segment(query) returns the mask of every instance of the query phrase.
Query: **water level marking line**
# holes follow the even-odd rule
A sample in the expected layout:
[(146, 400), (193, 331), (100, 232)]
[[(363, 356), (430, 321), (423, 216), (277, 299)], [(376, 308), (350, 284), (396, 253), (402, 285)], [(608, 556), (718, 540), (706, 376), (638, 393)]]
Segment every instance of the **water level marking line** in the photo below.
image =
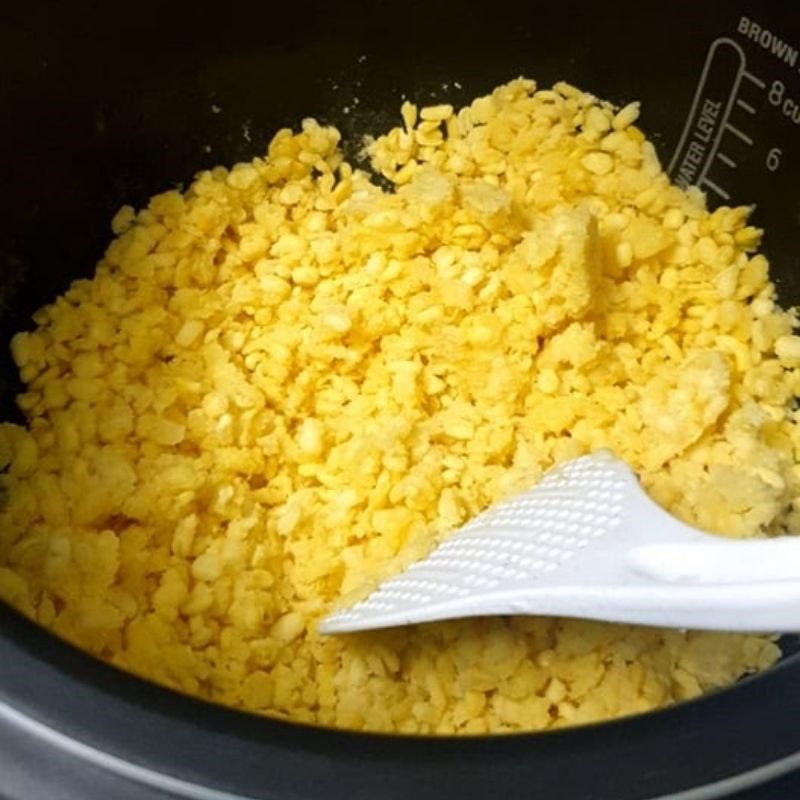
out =
[(717, 152), (716, 157), (723, 163), (729, 167), (733, 169), (737, 169), (737, 164), (728, 156), (721, 152)]
[(745, 143), (749, 145), (753, 145), (753, 139), (749, 136), (734, 126), (727, 122), (724, 127), (724, 128), (734, 134), (738, 138)]
[(717, 194), (725, 200), (729, 200), (730, 196), (728, 193), (715, 183), (706, 177), (701, 182), (701, 184), (706, 186)]

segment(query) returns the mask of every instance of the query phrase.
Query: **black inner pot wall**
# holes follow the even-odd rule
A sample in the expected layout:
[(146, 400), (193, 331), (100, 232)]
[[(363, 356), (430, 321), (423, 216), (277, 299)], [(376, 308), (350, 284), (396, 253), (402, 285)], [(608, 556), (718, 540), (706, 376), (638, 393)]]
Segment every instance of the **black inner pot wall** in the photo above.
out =
[[(643, 100), (642, 128), (652, 137), (666, 166), (679, 138), (709, 43), (717, 36), (736, 37), (737, 21), (745, 14), (799, 42), (794, 3), (673, 3), (656, 6), (621, 0), (613, 5), (497, 2), (313, 3), (304, 0), (290, 4), (236, 3), (205, 9), (185, 3), (141, 6), (30, 3), (2, 13), (0, 57), (0, 157), (3, 165), (0, 213), (0, 419), (20, 419), (13, 400), (20, 387), (5, 344), (14, 331), (29, 328), (32, 311), (64, 290), (73, 278), (90, 276), (111, 235), (108, 221), (123, 202), (140, 206), (155, 192), (188, 183), (197, 170), (261, 155), (273, 133), (310, 115), (339, 126), (347, 138), (397, 125), (402, 98), (459, 105), (522, 73), (546, 86), (562, 78), (617, 103)], [(312, 796), (313, 777), (339, 770), (343, 780), (326, 794), (368, 797), (352, 789), (370, 767), (378, 770), (363, 786), (378, 792), (385, 775), (385, 797), (422, 792), (428, 778), (445, 770), (469, 797), (492, 785), (512, 797), (580, 755), (596, 752), (595, 762), (562, 780), (564, 786), (594, 786), (591, 794), (554, 794), (622, 800), (686, 788), (799, 749), (800, 735), (787, 716), (800, 710), (800, 697), (790, 688), (800, 669), (791, 657), (773, 675), (678, 710), (584, 731), (463, 744), (403, 744), (382, 737), (351, 737), (260, 720), (186, 701), (96, 664), (25, 625), (0, 608), (0, 674), (9, 679), (0, 697), (15, 702), (84, 737), (99, 736), (93, 719), (55, 687), (80, 681), (79, 698), (107, 710), (117, 752), (130, 749), (168, 769), (187, 770), (179, 756), (190, 726), (206, 762), (192, 762), (191, 777), (200, 781), (213, 764), (215, 733), (231, 738), (241, 758), (232, 755), (213, 781), (226, 787), (240, 769), (242, 788), (292, 787), (288, 766), (308, 769), (295, 796)], [(732, 178), (734, 200), (759, 203), (755, 221), (769, 230), (765, 245), (785, 305), (800, 300), (797, 129), (766, 113), (760, 116), (757, 145)], [(763, 155), (774, 145), (783, 148), (785, 166), (773, 176), (762, 170)], [(748, 68), (766, 75), (774, 69), (773, 56), (759, 49), (749, 53)], [(286, 763), (260, 784), (252, 774), (260, 757)], [(630, 759), (604, 781), (599, 775), (627, 746)], [(744, 734), (748, 725), (760, 744), (746, 753)], [(147, 742), (147, 726), (162, 726), (165, 733)], [(49, 687), (28, 696), (29, 678)], [(121, 735), (127, 718), (139, 740)], [(645, 755), (660, 741), (670, 753)], [(705, 746), (714, 756), (697, 758)]]

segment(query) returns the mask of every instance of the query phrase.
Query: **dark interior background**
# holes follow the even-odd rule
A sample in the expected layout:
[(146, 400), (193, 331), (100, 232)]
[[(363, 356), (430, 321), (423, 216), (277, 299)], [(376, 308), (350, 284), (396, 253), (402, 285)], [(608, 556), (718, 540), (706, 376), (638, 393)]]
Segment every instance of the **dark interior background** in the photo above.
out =
[[(592, 3), (512, 2), (373, 1), (262, 3), (100, 3), (77, 0), (66, 3), (20, 3), (0, 10), (0, 76), (0, 159), (3, 179), (0, 212), (0, 342), (7, 341), (13, 331), (30, 326), (30, 313), (65, 289), (72, 277), (89, 275), (110, 238), (109, 220), (122, 203), (143, 204), (152, 193), (188, 182), (197, 170), (260, 155), (274, 131), (309, 116), (339, 125), (346, 135), (384, 129), (398, 122), (401, 98), (460, 104), (521, 73), (546, 86), (562, 78), (618, 103), (643, 100), (642, 128), (655, 140), (665, 166), (679, 137), (709, 42), (719, 35), (736, 36), (736, 23), (744, 13), (798, 44), (798, 19), (791, 0), (765, 3), (680, 2), (650, 4), (619, 0), (607, 8)], [(757, 143), (735, 177), (735, 201), (758, 204), (757, 223), (769, 226), (768, 247), (787, 302), (795, 301), (800, 271), (796, 245), (800, 214), (796, 185), (798, 176), (797, 128), (766, 108), (759, 112)], [(15, 415), (12, 399), (17, 389), (5, 346), (0, 345), (0, 417)], [(748, 67), (769, 77), (777, 61), (760, 47), (748, 51)], [(766, 150), (779, 144), (783, 147), (785, 163), (774, 177), (761, 168)]]

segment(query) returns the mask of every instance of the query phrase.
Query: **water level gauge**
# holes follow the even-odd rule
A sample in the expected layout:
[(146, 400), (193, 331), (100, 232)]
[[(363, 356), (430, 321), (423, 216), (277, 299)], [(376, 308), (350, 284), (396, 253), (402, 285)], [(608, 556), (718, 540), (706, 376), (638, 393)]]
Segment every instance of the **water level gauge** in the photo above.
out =
[(730, 38), (719, 38), (712, 43), (696, 90), (692, 106), (678, 146), (670, 164), (669, 171), (676, 183), (684, 188), (693, 185), (709, 190), (727, 202), (732, 197), (726, 187), (730, 182), (730, 171), (737, 169), (742, 148), (752, 148), (755, 142), (758, 98), (755, 96), (766, 88), (766, 83), (759, 76), (748, 70), (745, 53), (742, 47)]
[(765, 229), (764, 250), (773, 262), (779, 282), (795, 294), (800, 291), (800, 248), (794, 244), (800, 237), (800, 42), (794, 42), (791, 31), (783, 31), (748, 16), (731, 14), (729, 27), (710, 42), (687, 111), (687, 117), (668, 167), (669, 176), (681, 187), (698, 186), (706, 193), (709, 205), (754, 205), (753, 223)]

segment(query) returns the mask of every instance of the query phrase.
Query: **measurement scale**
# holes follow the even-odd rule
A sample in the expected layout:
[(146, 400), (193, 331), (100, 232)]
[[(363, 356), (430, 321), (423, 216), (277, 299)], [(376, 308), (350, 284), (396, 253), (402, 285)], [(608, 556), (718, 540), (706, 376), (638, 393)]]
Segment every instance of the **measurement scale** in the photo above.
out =
[(693, 185), (709, 189), (724, 200), (730, 200), (730, 193), (722, 187), (724, 176), (717, 177), (718, 169), (736, 169), (738, 165), (732, 154), (737, 152), (739, 143), (750, 148), (754, 144), (750, 122), (757, 112), (755, 106), (746, 99), (749, 86), (764, 91), (766, 83), (746, 68), (746, 56), (741, 46), (730, 38), (724, 37), (715, 40), (710, 47), (693, 100), (688, 118), (669, 168), (669, 173), (682, 188)]
[[(718, 201), (731, 201), (736, 180), (735, 171), (747, 164), (751, 173), (755, 165), (771, 174), (784, 168), (784, 148), (774, 133), (777, 115), (783, 117), (781, 124), (800, 127), (800, 95), (792, 96), (792, 85), (797, 86), (799, 53), (789, 43), (745, 17), (741, 17), (736, 31), (744, 36), (741, 42), (727, 36), (716, 38), (710, 44), (684, 127), (669, 165), (668, 172), (675, 183), (684, 188), (693, 185), (715, 195)], [(793, 75), (776, 78), (774, 72), (788, 68)], [(758, 57), (750, 59), (745, 49), (758, 48)], [(784, 129), (782, 138), (798, 135)], [(774, 115), (767, 125), (762, 115)], [(751, 200), (745, 197), (734, 198), (739, 201)], [(753, 60), (759, 61), (758, 66), (750, 66)]]

